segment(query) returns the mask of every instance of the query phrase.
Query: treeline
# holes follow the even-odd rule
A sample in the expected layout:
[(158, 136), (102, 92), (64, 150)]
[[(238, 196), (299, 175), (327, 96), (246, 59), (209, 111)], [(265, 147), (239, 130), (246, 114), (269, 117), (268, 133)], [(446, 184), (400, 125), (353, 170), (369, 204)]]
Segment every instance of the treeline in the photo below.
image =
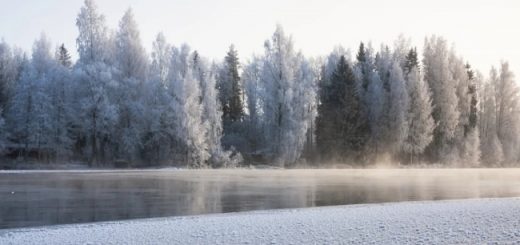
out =
[(162, 34), (158, 34), (150, 55), (144, 50), (131, 9), (127, 11), (114, 31), (109, 29), (93, 1), (86, 0), (76, 19), (79, 34), (77, 41), (78, 60), (73, 62), (64, 44), (55, 49), (45, 35), (36, 40), (30, 58), (21, 50), (10, 46), (2, 40), (0, 44), (0, 146), (5, 157), (53, 162), (61, 161), (83, 161), (95, 166), (125, 162), (135, 166), (172, 165), (195, 167), (227, 167), (241, 164), (262, 163), (285, 166), (301, 163), (320, 165), (329, 162), (341, 162), (361, 166), (383, 161), (406, 163), (437, 163), (461, 166), (497, 166), (518, 164), (520, 155), (518, 87), (506, 61), (498, 69), (492, 68), (487, 78), (474, 69), (451, 48), (443, 38), (435, 36), (425, 39), (422, 59), (408, 40), (401, 36), (392, 46), (382, 45), (378, 50), (362, 42), (352, 58), (350, 51), (337, 47), (328, 57), (308, 58), (294, 49), (292, 40), (279, 25), (272, 37), (266, 41), (264, 54), (252, 57), (246, 62), (239, 62), (237, 50), (232, 46), (223, 60), (218, 62), (208, 60), (185, 44), (179, 47), (169, 44)]

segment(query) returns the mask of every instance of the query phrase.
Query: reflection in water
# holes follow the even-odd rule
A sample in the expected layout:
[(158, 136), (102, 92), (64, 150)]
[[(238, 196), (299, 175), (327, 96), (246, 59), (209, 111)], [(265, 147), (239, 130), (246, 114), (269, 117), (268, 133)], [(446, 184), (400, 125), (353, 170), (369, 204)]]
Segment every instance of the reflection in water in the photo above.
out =
[(158, 171), (90, 172), (0, 173), (0, 228), (6, 228), (140, 218), (229, 212), (268, 209), (401, 201), (416, 200), (437, 200), (441, 199), (520, 196), (520, 169), (495, 169), (383, 170), (368, 169), (364, 170), (226, 170)]

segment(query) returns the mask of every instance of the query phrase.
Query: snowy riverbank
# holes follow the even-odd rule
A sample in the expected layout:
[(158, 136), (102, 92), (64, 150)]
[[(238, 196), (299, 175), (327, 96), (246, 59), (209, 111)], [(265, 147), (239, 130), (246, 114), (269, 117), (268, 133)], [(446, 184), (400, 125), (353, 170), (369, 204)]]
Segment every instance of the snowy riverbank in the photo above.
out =
[(356, 243), (396, 244), (411, 243), (440, 243), (445, 244), (462, 243), (471, 244), (487, 242), (510, 243), (520, 243), (520, 198), (506, 198), (502, 199), (482, 199), (424, 202), (413, 202), (358, 205), (236, 213), (180, 217), (147, 219), (44, 227), (22, 229), (0, 230), (0, 244), (333, 244)]

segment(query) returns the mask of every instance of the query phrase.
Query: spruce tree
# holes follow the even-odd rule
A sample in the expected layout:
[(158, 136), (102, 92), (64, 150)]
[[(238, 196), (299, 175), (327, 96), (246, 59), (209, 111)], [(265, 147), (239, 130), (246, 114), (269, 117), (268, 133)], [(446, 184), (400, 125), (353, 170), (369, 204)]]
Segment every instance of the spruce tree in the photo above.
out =
[(364, 90), (365, 91), (367, 90), (370, 82), (368, 76), (368, 70), (369, 68), (367, 62), (367, 53), (363, 42), (361, 42), (356, 57), (357, 61), (357, 65), (361, 72), (361, 83)]
[(365, 56), (366, 58), (366, 53), (365, 49), (364, 44), (362, 41), (359, 46), (358, 52), (356, 56), (357, 61), (361, 63), (365, 62), (366, 61)]
[(240, 85), (240, 78), (238, 70), (239, 65), (238, 54), (233, 45), (232, 45), (226, 57), (227, 68), (228, 68), (231, 80), (231, 97), (229, 101), (229, 116), (232, 122), (242, 120), (243, 114), (242, 93)]
[(238, 70), (240, 65), (237, 52), (233, 44), (231, 45), (224, 60), (224, 62), (219, 79), (218, 84), (220, 101), (222, 105), (224, 123), (228, 124), (242, 120), (244, 114), (242, 96), (242, 90), (240, 82), (241, 79)]
[(470, 107), (469, 124), (468, 124), (466, 129), (465, 130), (465, 134), (471, 130), (472, 129), (476, 128), (477, 124), (478, 116), (478, 108), (477, 87), (475, 81), (475, 77), (474, 72), (471, 68), (471, 66), (467, 63), (465, 67), (466, 67), (467, 72), (469, 80), (470, 83), (468, 88), (468, 92), (470, 95), (471, 99), (470, 103)]
[(405, 64), (405, 69), (404, 71), (405, 75), (408, 75), (414, 68), (419, 69), (419, 64), (417, 52), (416, 48), (411, 48), (406, 57)]
[(364, 119), (360, 97), (353, 71), (343, 55), (340, 59), (328, 85), (323, 85), (320, 92), (321, 102), (318, 109), (319, 116), (317, 122), (317, 141), (318, 149), (323, 156), (335, 156), (342, 159), (355, 160), (360, 160), (361, 154), (364, 148), (368, 129), (368, 125)]
[(66, 49), (64, 44), (63, 44), (59, 46), (56, 52), (56, 58), (61, 65), (67, 68), (70, 68), (72, 64), (71, 57), (67, 49)]

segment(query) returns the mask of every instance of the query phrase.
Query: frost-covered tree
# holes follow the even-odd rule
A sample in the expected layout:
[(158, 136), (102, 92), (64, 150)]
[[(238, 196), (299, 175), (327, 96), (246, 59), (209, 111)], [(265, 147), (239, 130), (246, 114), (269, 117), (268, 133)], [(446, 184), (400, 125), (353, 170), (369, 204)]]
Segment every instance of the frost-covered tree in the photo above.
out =
[(478, 129), (472, 128), (467, 133), (464, 139), (463, 144), (460, 151), (461, 156), (459, 157), (463, 160), (458, 164), (467, 167), (479, 167), (481, 160), (480, 140), (479, 133)]
[(176, 143), (175, 136), (175, 114), (168, 105), (169, 105), (171, 97), (167, 94), (168, 88), (168, 75), (171, 57), (172, 57), (171, 48), (167, 42), (163, 34), (159, 32), (152, 46), (152, 60), (150, 68), (148, 72), (148, 79), (143, 90), (143, 107), (144, 109), (142, 117), (143, 129), (142, 136), (143, 158), (150, 159), (157, 163), (173, 163), (173, 149)]
[(69, 54), (64, 45), (62, 45), (56, 49), (55, 61), (52, 67), (49, 71), (50, 73), (48, 77), (49, 81), (45, 91), (49, 97), (52, 106), (49, 111), (52, 130), (52, 136), (49, 145), (53, 150), (56, 160), (64, 160), (72, 156), (72, 147), (74, 142), (72, 132), (73, 134), (73, 119), (75, 111), (72, 94), (73, 86), (73, 79), (71, 71), (71, 63)]
[(408, 62), (413, 61), (407, 58), (412, 49), (411, 46), (411, 40), (410, 38), (406, 38), (404, 34), (400, 34), (396, 40), (394, 41), (393, 50), (393, 60), (397, 62), (402, 70), (404, 75), (405, 75), (410, 71), (407, 68)]
[(148, 58), (145, 50), (141, 42), (140, 35), (136, 21), (135, 21), (132, 9), (130, 8), (125, 13), (119, 23), (119, 28), (116, 33), (115, 42), (116, 50), (115, 48), (116, 63), (123, 79), (133, 78), (138, 81), (143, 82), (145, 79), (146, 71), (148, 63)]
[(383, 89), (383, 84), (377, 72), (373, 72), (370, 79), (371, 81), (368, 87), (368, 89), (364, 97), (364, 101), (366, 104), (367, 114), (367, 118), (369, 123), (370, 129), (370, 139), (369, 143), (371, 148), (370, 153), (374, 154), (374, 157), (377, 157), (380, 152), (381, 144), (384, 144), (382, 137), (385, 131), (384, 124), (384, 116), (385, 114), (384, 109), (388, 99), (387, 92)]
[(150, 76), (160, 81), (163, 85), (167, 85), (167, 81), (169, 69), (170, 64), (172, 55), (171, 52), (171, 46), (167, 42), (165, 37), (163, 33), (159, 33), (156, 37), (155, 41), (153, 43), (153, 47), (151, 56), (152, 58), (151, 68), (150, 72)]
[(468, 87), (468, 94), (470, 98), (469, 113), (468, 119), (468, 123), (464, 130), (465, 134), (465, 138), (464, 147), (462, 152), (463, 154), (462, 159), (467, 159), (464, 164), (471, 166), (477, 166), (481, 163), (481, 159), (482, 151), (481, 153), (480, 131), (477, 124), (478, 120), (478, 103), (479, 105), (478, 96), (477, 85), (483, 83), (480, 81), (484, 79), (480, 76), (482, 75), (475, 76), (469, 65), (470, 64), (466, 64), (466, 68), (468, 76), (470, 83)]
[(265, 54), (261, 80), (265, 88), (264, 92), (265, 100), (263, 106), (265, 130), (271, 148), (275, 154), (275, 158), (280, 165), (291, 164), (298, 160), (300, 156), (306, 140), (307, 131), (310, 126), (312, 111), (309, 111), (310, 104), (316, 96), (316, 90), (313, 85), (314, 79), (314, 75), (309, 68), (303, 55), (294, 51), (292, 39), (285, 34), (281, 26), (277, 26), (277, 28), (271, 39), (265, 42)]
[[(409, 97), (410, 99), (407, 117), (408, 127), (408, 134), (403, 143), (403, 150), (410, 155), (410, 163), (414, 164), (414, 157), (422, 154), (425, 149), (433, 140), (433, 133), (435, 125), (431, 115), (432, 109), (431, 93), (427, 83), (422, 78), (419, 72), (417, 65), (413, 65), (407, 76), (407, 85)], [(407, 62), (408, 65), (414, 62)]]
[(75, 123), (80, 127), (80, 140), (87, 143), (88, 149), (83, 149), (83, 154), (87, 157), (89, 164), (94, 165), (109, 160), (107, 154), (111, 154), (109, 147), (112, 133), (118, 119), (118, 111), (116, 106), (111, 102), (107, 92), (110, 86), (114, 86), (116, 83), (112, 76), (111, 70), (103, 63), (98, 62), (91, 64), (79, 66), (74, 72), (77, 91), (79, 112)]
[(385, 45), (381, 45), (380, 50), (376, 55), (375, 60), (376, 69), (382, 82), (385, 92), (389, 92), (389, 85), (390, 69), (391, 71), (393, 61), (394, 61), (392, 53), (389, 47)]
[[(244, 91), (246, 95), (246, 107), (247, 111), (246, 116), (246, 137), (249, 144), (248, 149), (253, 152), (257, 151), (262, 145), (264, 141), (264, 136), (261, 130), (261, 122), (262, 94), (260, 81), (262, 69), (262, 60), (257, 57), (252, 57), (254, 58), (245, 65), (242, 74), (242, 79), (244, 86)], [(242, 147), (236, 149), (244, 148), (243, 144)]]
[(383, 110), (386, 103), (387, 105), (387, 91), (383, 90), (383, 83), (376, 69), (374, 51), (370, 43), (366, 49), (363, 43), (361, 43), (357, 55), (356, 54), (357, 62), (354, 71), (360, 87), (360, 95), (362, 99), (362, 106), (363, 112), (360, 116), (365, 117), (369, 124), (369, 131), (366, 132), (369, 139), (366, 155), (367, 154), (377, 158), (382, 144), (385, 144), (382, 140), (382, 135), (384, 132)]
[(207, 142), (208, 148), (211, 158), (210, 164), (217, 166), (221, 166), (225, 164), (227, 160), (224, 151), (221, 146), (220, 140), (221, 140), (223, 128), (222, 127), (222, 111), (218, 96), (218, 91), (216, 85), (215, 73), (211, 69), (206, 61), (200, 58), (199, 58), (198, 62), (194, 55), (193, 66), (194, 76), (201, 84), (202, 95), (203, 114), (201, 119), (207, 127)]
[(407, 138), (408, 132), (408, 127), (407, 114), (409, 106), (409, 99), (405, 80), (402, 72), (401, 67), (396, 60), (391, 67), (389, 80), (390, 90), (388, 94), (388, 108), (386, 120), (389, 120), (385, 122), (386, 128), (384, 136), (387, 144), (386, 150), (392, 155), (399, 153), (402, 148), (403, 141)]
[(480, 118), (479, 122), (480, 134), (480, 146), (482, 154), (482, 162), (488, 166), (500, 166), (504, 160), (504, 155), (502, 145), (497, 134), (497, 106), (495, 94), (495, 84), (498, 79), (497, 72), (493, 67), (490, 73), (490, 78), (488, 82), (484, 84), (480, 98), (481, 103), (480, 106)]
[(191, 60), (192, 58), (193, 75), (196, 80), (200, 83), (202, 100), (203, 112), (201, 120), (207, 128), (206, 129), (206, 142), (210, 156), (209, 165), (218, 167), (225, 166), (236, 166), (240, 160), (240, 157), (234, 158), (231, 157), (232, 152), (224, 150), (221, 144), (221, 140), (223, 132), (222, 119), (222, 109), (220, 104), (216, 82), (216, 69), (212, 69), (206, 60), (200, 57), (197, 52), (193, 52)]
[(283, 166), (314, 158), (316, 148), (325, 161), (333, 158), (361, 163), (370, 163), (388, 156), (398, 161), (414, 161), (419, 157), (430, 162), (449, 163), (464, 167), (475, 167), (482, 163), (489, 166), (502, 166), (519, 163), (520, 158), (520, 119), (519, 88), (507, 63), (503, 62), (498, 70), (492, 69), (488, 80), (475, 70), (440, 37), (434, 36), (426, 38), (421, 62), (416, 48), (411, 48), (410, 40), (401, 35), (391, 46), (384, 44), (376, 52), (370, 44), (361, 43), (352, 62), (350, 52), (338, 46), (328, 57), (307, 58), (295, 50), (292, 38), (279, 26), (264, 46), (264, 54), (241, 64), (234, 46), (230, 47), (223, 62), (212, 63), (185, 45), (179, 49), (169, 45), (162, 33), (157, 35), (149, 57), (141, 42), (139, 30), (131, 9), (126, 11), (115, 30), (109, 29), (93, 0), (85, 0), (76, 19), (79, 34), (76, 41), (79, 58), (74, 61), (63, 44), (52, 53), (50, 43), (44, 35), (35, 42), (30, 57), (2, 40), (0, 44), (0, 152), (8, 144), (9, 149), (26, 156), (38, 153), (39, 160), (58, 160), (79, 159), (94, 164), (128, 161), (141, 161), (151, 164), (185, 164), (190, 167), (229, 167), (239, 162), (242, 154), (249, 160), (266, 162)]
[(173, 48), (173, 55), (171, 61), (169, 76), (169, 90), (173, 98), (171, 105), (176, 116), (176, 136), (182, 145), (178, 146), (182, 148), (185, 162), (191, 167), (205, 167), (210, 156), (209, 148), (207, 139), (208, 129), (207, 121), (203, 121), (204, 106), (201, 102), (202, 94), (199, 82), (194, 76), (193, 68), (190, 61), (190, 49), (187, 45), (183, 45), (181, 49)]
[(458, 100), (456, 92), (456, 84), (450, 71), (450, 54), (446, 42), (443, 38), (433, 36), (425, 40), (423, 56), (424, 78), (432, 91), (433, 111), (432, 115), (437, 126), (434, 131), (434, 142), (430, 145), (434, 159), (441, 162), (450, 162), (457, 161), (458, 153), (453, 151), (457, 149), (453, 145), (455, 134), (459, 121)]
[(35, 141), (30, 131), (36, 128), (35, 123), (36, 121), (34, 117), (36, 116), (34, 102), (34, 97), (35, 86), (33, 82), (36, 80), (29, 61), (25, 61), (22, 66), (22, 72), (19, 80), (18, 80), (14, 89), (13, 97), (11, 101), (8, 114), (10, 136), (14, 139), (15, 143), (23, 144), (24, 154), (27, 154), (29, 148)]
[(37, 149), (38, 153), (42, 153), (48, 149), (52, 136), (52, 129), (50, 113), (52, 109), (51, 101), (46, 89), (50, 81), (50, 72), (55, 62), (51, 54), (51, 44), (43, 33), (41, 37), (33, 44), (32, 58), (30, 62), (25, 62), (21, 76), (14, 90), (13, 98), (11, 103), (9, 117), (11, 134), (14, 138), (16, 143), (23, 145), (24, 152), (28, 153), (30, 149)]
[(458, 125), (455, 133), (455, 137), (458, 142), (463, 141), (465, 135), (469, 125), (470, 107), (471, 98), (468, 91), (470, 84), (470, 82), (466, 68), (461, 58), (457, 57), (453, 49), (450, 52), (449, 65), (451, 77), (453, 82), (455, 83), (457, 99), (458, 99), (457, 110), (459, 112), (459, 116)]
[(298, 58), (300, 59), (299, 64), (295, 78), (297, 82), (295, 90), (295, 97), (291, 105), (293, 112), (293, 123), (295, 127), (296, 134), (289, 135), (286, 137), (291, 137), (295, 145), (289, 148), (289, 157), (296, 159), (300, 157), (305, 149), (310, 150), (314, 149), (313, 141), (314, 139), (315, 123), (317, 115), (317, 104), (318, 97), (317, 93), (318, 89), (317, 83), (318, 79), (317, 76), (318, 70), (316, 66), (314, 66), (314, 61), (305, 59), (301, 53)]
[(89, 149), (83, 149), (83, 154), (87, 156), (90, 164), (96, 164), (99, 160), (106, 161), (106, 154), (109, 150), (109, 146), (113, 130), (118, 117), (118, 110), (109, 97), (108, 91), (118, 85), (113, 76), (113, 67), (108, 63), (110, 59), (108, 31), (105, 22), (105, 18), (102, 14), (98, 13), (97, 7), (92, 0), (85, 0), (85, 6), (82, 7), (76, 21), (79, 33), (77, 40), (79, 59), (74, 72), (75, 80), (77, 85), (75, 93), (78, 99), (78, 103), (77, 107), (79, 111), (76, 123), (80, 129), (79, 140), (85, 142)]
[(102, 61), (106, 60), (107, 52), (108, 30), (105, 24), (105, 16), (99, 13), (98, 12), (98, 8), (93, 0), (85, 0), (76, 20), (76, 25), (79, 31), (79, 35), (76, 41), (79, 55), (79, 61), (82, 63), (89, 63)]
[(145, 88), (146, 72), (148, 61), (148, 57), (141, 43), (138, 27), (134, 19), (132, 9), (127, 9), (119, 24), (119, 28), (115, 35), (115, 65), (114, 76), (118, 82), (118, 87), (112, 91), (118, 109), (119, 119), (115, 133), (118, 143), (116, 146), (118, 158), (127, 158), (131, 160), (138, 157), (138, 153), (142, 148), (142, 138), (144, 119), (142, 115), (144, 111), (141, 91)]
[(459, 149), (460, 159), (457, 165), (468, 166), (478, 166), (480, 163), (480, 151), (479, 132), (476, 128), (476, 103), (475, 98), (477, 92), (473, 86), (472, 76), (467, 67), (464, 63), (461, 58), (455, 57), (455, 53), (453, 49), (451, 52), (450, 65), (451, 72), (453, 79), (456, 83), (456, 90), (458, 101), (459, 121), (455, 135), (455, 140)]
[(518, 161), (519, 129), (519, 109), (520, 111), (519, 102), (519, 89), (517, 84), (514, 79), (514, 74), (510, 71), (508, 62), (502, 62), (498, 76), (499, 77), (492, 77), (492, 81), (494, 84), (495, 92), (496, 114), (496, 119), (497, 135), (503, 147), (504, 159), (507, 164), (510, 164)]
[(3, 40), (0, 43), (0, 107), (7, 108), (8, 101), (11, 99), (12, 93), (15, 85), (15, 81), (18, 80), (21, 57), (16, 57), (15, 51)]

